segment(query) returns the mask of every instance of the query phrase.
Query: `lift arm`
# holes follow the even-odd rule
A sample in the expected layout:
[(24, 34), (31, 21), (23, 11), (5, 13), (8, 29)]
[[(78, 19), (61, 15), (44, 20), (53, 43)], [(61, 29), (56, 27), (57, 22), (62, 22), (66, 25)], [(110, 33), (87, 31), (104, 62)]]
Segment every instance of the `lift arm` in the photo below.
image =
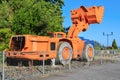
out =
[(71, 13), (72, 25), (68, 33), (68, 38), (74, 38), (78, 37), (78, 34), (83, 31), (83, 32), (87, 30), (89, 26), (89, 24), (100, 23), (101, 23), (103, 15), (104, 9), (104, 7), (102, 6), (95, 6), (87, 8), (86, 8), (83, 6), (82, 6), (79, 8), (71, 11)]

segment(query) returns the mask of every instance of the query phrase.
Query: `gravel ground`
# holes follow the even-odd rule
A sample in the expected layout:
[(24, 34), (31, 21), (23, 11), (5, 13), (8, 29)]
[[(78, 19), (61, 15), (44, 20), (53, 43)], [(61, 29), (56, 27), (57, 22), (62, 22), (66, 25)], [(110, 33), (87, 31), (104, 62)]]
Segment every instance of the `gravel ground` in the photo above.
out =
[[(46, 66), (45, 69), (45, 74), (46, 75), (42, 76), (42, 68), (41, 66), (31, 67), (23, 67), (25, 66), (21, 67), (13, 66), (5, 67), (5, 76), (6, 80), (120, 80), (120, 61), (107, 60), (103, 60), (103, 64), (99, 64), (101, 63), (100, 61), (102, 60), (95, 60), (95, 61), (89, 64), (87, 63), (77, 61), (73, 61), (71, 65), (72, 66), (72, 70), (70, 71), (68, 70), (68, 66), (64, 67), (59, 65), (59, 67), (53, 68), (50, 66)], [(1, 72), (1, 67), (0, 69), (0, 74)]]
[[(45, 78), (41, 78), (41, 80), (120, 80), (120, 62), (115, 62), (117, 63), (110, 63), (99, 65), (94, 65), (87, 67), (89, 66), (78, 68), (79, 69), (75, 69), (70, 72), (62, 72), (57, 74), (53, 74)], [(40, 80), (36, 78), (35, 80)]]

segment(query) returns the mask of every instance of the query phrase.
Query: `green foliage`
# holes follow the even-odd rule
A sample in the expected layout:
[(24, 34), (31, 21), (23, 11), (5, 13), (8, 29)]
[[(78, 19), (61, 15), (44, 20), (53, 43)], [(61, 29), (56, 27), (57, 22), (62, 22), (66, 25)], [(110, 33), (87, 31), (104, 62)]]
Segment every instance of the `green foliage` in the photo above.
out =
[(45, 0), (46, 2), (50, 2), (55, 4), (61, 8), (62, 8), (62, 7), (64, 4), (64, 0)]
[(8, 44), (10, 39), (11, 34), (10, 33), (10, 29), (8, 28), (4, 28), (0, 29), (0, 51), (6, 49), (4, 48), (8, 48)]
[(11, 24), (12, 26), (13, 15), (12, 11), (9, 5), (6, 1), (3, 1), (1, 5), (0, 3), (0, 28), (4, 28), (5, 27), (10, 28)]
[[(59, 3), (57, 2), (53, 3), (51, 0), (46, 2), (45, 0), (38, 0), (40, 1), (36, 0), (10, 0), (9, 2), (11, 7), (12, 7), (14, 13), (14, 17), (12, 27), (12, 31), (16, 33), (17, 34), (33, 34), (42, 35), (46, 35), (47, 32), (62, 31), (63, 29), (62, 24), (63, 20), (61, 6), (62, 5), (56, 3)], [(61, 5), (59, 6), (57, 5)]]
[(112, 43), (112, 48), (114, 49), (118, 49), (118, 47), (116, 43), (116, 42), (115, 38)]
[(101, 44), (99, 42), (95, 41), (94, 42), (94, 46), (95, 50), (100, 50), (101, 48)]
[(47, 32), (63, 31), (62, 23), (63, 23), (62, 11), (62, 7), (64, 4), (64, 0), (0, 0), (0, 50), (2, 50), (7, 47), (8, 47), (9, 40), (11, 35), (16, 34), (31, 34), (42, 35), (46, 35)]

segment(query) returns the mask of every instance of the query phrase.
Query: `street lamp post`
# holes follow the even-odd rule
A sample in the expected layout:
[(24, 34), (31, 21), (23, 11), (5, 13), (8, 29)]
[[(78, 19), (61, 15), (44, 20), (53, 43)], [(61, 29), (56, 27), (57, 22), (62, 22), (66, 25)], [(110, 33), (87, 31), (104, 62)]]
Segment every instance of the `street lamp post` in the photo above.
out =
[(109, 33), (111, 34), (105, 34), (103, 31), (103, 36), (107, 36), (107, 48), (109, 44), (109, 36), (112, 36), (113, 34), (113, 32)]

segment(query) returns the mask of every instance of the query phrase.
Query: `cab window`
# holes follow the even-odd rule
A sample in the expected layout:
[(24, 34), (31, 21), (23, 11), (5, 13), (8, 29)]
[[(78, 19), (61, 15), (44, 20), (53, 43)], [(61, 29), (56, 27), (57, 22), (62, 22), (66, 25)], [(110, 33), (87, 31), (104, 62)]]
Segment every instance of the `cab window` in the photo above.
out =
[(61, 34), (57, 34), (58, 39), (59, 38), (62, 38), (63, 35)]

